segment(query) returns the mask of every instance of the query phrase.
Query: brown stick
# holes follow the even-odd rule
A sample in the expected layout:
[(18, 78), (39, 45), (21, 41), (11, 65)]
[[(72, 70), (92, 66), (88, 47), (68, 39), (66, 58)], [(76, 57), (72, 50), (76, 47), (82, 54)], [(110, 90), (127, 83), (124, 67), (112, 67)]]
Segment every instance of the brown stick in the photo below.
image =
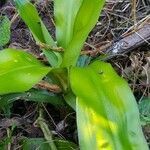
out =
[(40, 81), (42, 82), (39, 82), (36, 86), (41, 89), (45, 89), (51, 92), (58, 93), (62, 92), (61, 88), (57, 85), (55, 84), (51, 84), (45, 81)]
[(131, 51), (137, 48), (145, 43), (148, 43), (146, 44), (150, 45), (149, 40), (150, 42), (150, 18), (141, 28), (141, 25), (138, 26), (140, 26), (139, 30), (138, 28), (132, 32), (131, 30), (131, 32), (124, 35), (121, 40), (118, 41), (114, 43), (107, 49), (105, 51), (108, 56), (108, 59), (113, 57), (117, 55), (123, 54)]
[(93, 50), (89, 50), (81, 51), (81, 55), (88, 55), (95, 56), (99, 54), (106, 54), (107, 56), (107, 57), (103, 59), (109, 59), (115, 57), (117, 55), (121, 55), (131, 51), (137, 48), (145, 43), (147, 43), (150, 47), (150, 42), (149, 44), (150, 38), (150, 15), (148, 15), (135, 25), (130, 28), (126, 32), (122, 34), (121, 38), (117, 42), (113, 42), (113, 41), (108, 42), (100, 47), (97, 48)]

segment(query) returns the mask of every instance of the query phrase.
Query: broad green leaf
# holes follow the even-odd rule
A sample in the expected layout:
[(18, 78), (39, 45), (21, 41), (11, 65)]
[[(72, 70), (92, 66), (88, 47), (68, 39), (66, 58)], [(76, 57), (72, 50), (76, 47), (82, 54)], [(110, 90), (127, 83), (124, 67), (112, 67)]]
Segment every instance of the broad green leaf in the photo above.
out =
[(9, 42), (10, 38), (10, 23), (9, 19), (5, 16), (0, 16), (0, 47), (3, 46)]
[[(34, 5), (32, 4), (27, 0), (14, 0), (17, 6), (17, 8), (21, 17), (24, 21), (31, 31), (35, 39), (38, 44), (43, 43), (50, 45), (52, 47), (56, 47), (56, 45), (45, 26), (41, 20), (36, 9)], [(55, 52), (49, 49), (43, 49), (43, 51), (51, 65), (54, 67), (58, 67), (60, 65), (61, 61), (61, 55), (57, 52)]]
[(74, 23), (76, 18), (76, 16), (78, 12), (83, 0), (54, 0), (54, 12), (55, 18), (56, 32), (56, 36), (58, 44), (64, 48), (66, 48), (70, 42), (72, 38), (73, 34)]
[[(36, 138), (28, 139), (26, 138), (23, 142), (23, 150), (36, 150), (34, 149), (43, 150), (51, 150), (51, 148), (49, 146), (48, 141), (47, 141), (42, 138)], [(58, 150), (73, 150), (77, 149), (77, 147), (74, 143), (67, 141), (57, 139), (55, 140), (54, 140)]]
[(63, 58), (62, 66), (64, 67), (68, 67), (76, 64), (78, 58), (82, 47), (89, 33), (92, 29), (96, 23), (96, 22), (103, 7), (105, 0), (54, 0), (55, 7), (54, 8), (55, 12), (56, 32), (56, 38), (58, 42), (58, 45), (64, 48), (65, 50)]
[(31, 88), (43, 78), (51, 69), (52, 68), (47, 67), (42, 64), (35, 58), (30, 54), (27, 53), (20, 50), (9, 49), (5, 49), (0, 52), (0, 95), (17, 92), (23, 92), (28, 90)]
[(76, 94), (77, 98), (76, 104), (77, 118), (79, 141), (81, 150), (92, 150), (90, 149), (99, 150), (144, 150), (148, 150), (148, 148), (143, 135), (140, 125), (139, 113), (135, 99), (130, 89), (125, 81), (120, 77), (116, 73), (113, 69), (110, 64), (102, 62), (96, 62), (92, 63), (89, 67), (81, 68), (75, 67), (71, 69), (70, 80), (73, 92)]

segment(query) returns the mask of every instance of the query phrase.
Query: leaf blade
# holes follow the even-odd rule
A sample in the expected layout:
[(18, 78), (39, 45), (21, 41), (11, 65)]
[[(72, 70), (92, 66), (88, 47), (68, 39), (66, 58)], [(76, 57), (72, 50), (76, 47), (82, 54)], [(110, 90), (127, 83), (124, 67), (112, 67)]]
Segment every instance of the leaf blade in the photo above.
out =
[(0, 95), (10, 93), (19, 92), (23, 92), (28, 90), (34, 85), (42, 79), (51, 69), (52, 68), (47, 67), (42, 64), (35, 58), (32, 55), (22, 51), (11, 49), (6, 49), (0, 52)]
[[(43, 43), (45, 43), (51, 46), (52, 47), (56, 47), (55, 41), (53, 39), (48, 32), (44, 24), (40, 18), (36, 9), (34, 5), (32, 4), (27, 0), (15, 0), (16, 5), (19, 13), (21, 17), (29, 28), (33, 35), (35, 39), (38, 44)], [(61, 61), (61, 55), (57, 52), (55, 52), (51, 50), (47, 49), (43, 49), (43, 51), (51, 65), (51, 66), (56, 67), (58, 67), (60, 65)]]
[(70, 42), (70, 41), (72, 38), (73, 34), (73, 30), (75, 19), (81, 4), (83, 0), (55, 0), (54, 3), (54, 13), (55, 17), (56, 33), (56, 37), (58, 44), (64, 48), (66, 48)]
[(68, 0), (70, 1), (64, 0), (55, 0), (55, 10), (56, 30), (56, 37), (58, 41), (59, 46), (63, 47), (65, 49), (61, 66), (63, 67), (67, 67), (76, 65), (77, 60), (80, 54), (80, 52), (87, 37), (89, 33), (92, 29), (96, 23), (97, 19), (98, 21), (99, 14), (103, 7), (105, 0), (76, 0), (78, 1), (72, 0)]
[(143, 149), (148, 150), (140, 125), (139, 113), (137, 107), (134, 97), (131, 91), (125, 81), (117, 75), (113, 69), (109, 64), (101, 62), (96, 62), (87, 67), (83, 68), (79, 68), (75, 67), (71, 72), (70, 80), (73, 91), (76, 95), (78, 97), (77, 102), (76, 108), (77, 112), (77, 121), (79, 133), (79, 139), (81, 147), (81, 150), (88, 150), (88, 148), (100, 149), (117, 150), (115, 149), (123, 150), (128, 149), (139, 150)]

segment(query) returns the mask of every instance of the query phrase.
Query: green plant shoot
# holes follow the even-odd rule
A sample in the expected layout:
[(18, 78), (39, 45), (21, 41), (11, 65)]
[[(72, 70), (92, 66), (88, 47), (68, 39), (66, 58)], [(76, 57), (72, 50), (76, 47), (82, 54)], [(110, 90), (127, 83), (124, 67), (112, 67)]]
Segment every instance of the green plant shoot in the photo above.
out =
[[(5, 49), (0, 52), (0, 95), (4, 95), (7, 100), (6, 94), (27, 91), (46, 76), (56, 83), (60, 83), (60, 87), (62, 87), (62, 92), (60, 97), (55, 96), (56, 100), (63, 100), (64, 95), (68, 95), (69, 102), (72, 107), (76, 107), (78, 135), (80, 148), (82, 150), (148, 150), (140, 125), (139, 114), (135, 99), (130, 89), (125, 81), (120, 77), (116, 73), (109, 63), (96, 61), (87, 67), (76, 67), (79, 56), (85, 41), (98, 19), (100, 13), (106, 0), (54, 0), (54, 17), (56, 32), (56, 41), (52, 38), (41, 19), (34, 5), (27, 0), (14, 0), (16, 4), (19, 14), (29, 28), (35, 40), (47, 58), (49, 64), (47, 67), (30, 54), (23, 51), (11, 49)], [(38, 101), (40, 96), (45, 97), (45, 94), (34, 91), (29, 91), (33, 93), (32, 97), (35, 101), (35, 93), (39, 94)], [(57, 145), (57, 141), (54, 145), (55, 149), (64, 149), (59, 147), (61, 143)], [(27, 141), (24, 146), (27, 147), (33, 146)], [(43, 130), (45, 135), (50, 135)], [(54, 105), (54, 99), (50, 102)], [(33, 142), (36, 146), (39, 144)], [(70, 146), (69, 142), (66, 147)], [(47, 144), (42, 146), (47, 147)], [(47, 102), (47, 94), (46, 96), (46, 100)], [(76, 96), (76, 102), (74, 100)], [(45, 102), (43, 99), (41, 101)]]

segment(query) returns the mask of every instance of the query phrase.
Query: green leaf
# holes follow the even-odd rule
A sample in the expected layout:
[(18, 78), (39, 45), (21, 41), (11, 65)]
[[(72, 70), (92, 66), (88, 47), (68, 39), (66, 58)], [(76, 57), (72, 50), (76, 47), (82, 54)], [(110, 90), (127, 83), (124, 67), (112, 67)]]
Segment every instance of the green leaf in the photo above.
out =
[[(43, 23), (40, 18), (36, 9), (34, 5), (32, 4), (27, 0), (14, 0), (16, 4), (17, 8), (19, 12), (19, 14), (24, 21), (27, 25), (31, 31), (35, 39), (38, 44), (43, 43), (50, 45), (52, 47), (56, 47), (56, 45), (53, 39), (50, 35), (48, 31)], [(53, 52), (52, 50), (48, 49), (43, 49), (43, 51), (51, 65), (51, 66), (56, 67), (58, 67), (60, 65), (61, 61), (61, 55), (57, 52)]]
[(105, 0), (54, 0), (54, 6), (55, 14), (56, 34), (56, 38), (58, 42), (58, 45), (64, 48), (65, 50), (63, 58), (62, 66), (64, 67), (68, 67), (76, 64), (78, 58), (82, 47), (89, 33), (92, 29), (96, 23), (96, 22), (103, 7)]
[(92, 150), (90, 149), (98, 150), (102, 149), (111, 150), (148, 150), (148, 148), (143, 135), (140, 124), (139, 114), (136, 102), (134, 97), (130, 89), (125, 81), (120, 77), (116, 73), (113, 69), (110, 64), (98, 61), (93, 63), (89, 67), (81, 68), (75, 67), (71, 69), (70, 80), (73, 92), (76, 94), (77, 98), (76, 106), (77, 116), (77, 120), (79, 140), (81, 150)]
[(78, 61), (76, 66), (81, 67), (87, 66), (90, 62), (92, 57), (85, 55), (83, 55), (79, 57)]
[(0, 112), (2, 109), (5, 115), (5, 117), (10, 117), (11, 113), (11, 109), (13, 105), (13, 101), (14, 102), (18, 100), (21, 100), (30, 101), (38, 103), (49, 103), (51, 104), (58, 109), (63, 106), (65, 105), (65, 104), (62, 97), (60, 95), (56, 94), (53, 93), (48, 91), (39, 89), (40, 90), (36, 89), (32, 89), (26, 92), (20, 93), (14, 93), (2, 95), (0, 97)]
[(139, 109), (141, 120), (143, 125), (150, 124), (150, 98), (145, 98), (141, 100), (139, 104)]
[(0, 16), (0, 47), (5, 45), (9, 42), (10, 38), (10, 22), (8, 18), (9, 17), (4, 16)]
[(74, 109), (75, 111), (76, 109), (76, 96), (72, 93), (73, 92), (68, 90), (66, 94), (64, 94), (64, 98), (68, 105)]
[(8, 106), (15, 101), (18, 100), (32, 101), (40, 103), (49, 103), (55, 106), (64, 105), (64, 104), (61, 97), (53, 93), (43, 90), (32, 89), (28, 91), (23, 93), (18, 93), (8, 94), (0, 96), (0, 108), (2, 108), (3, 109), (5, 105), (7, 107)]
[(43, 78), (51, 69), (52, 68), (47, 67), (42, 64), (35, 58), (32, 55), (22, 51), (11, 49), (6, 49), (0, 52), (0, 95), (7, 94), (7, 93), (22, 92), (29, 90), (31, 88)]
[[(36, 150), (34, 149), (43, 150), (51, 150), (51, 148), (49, 146), (48, 141), (47, 141), (42, 138), (33, 138), (31, 139), (25, 139), (23, 142), (23, 150)], [(55, 140), (55, 144), (56, 144), (58, 150), (73, 150), (77, 149), (77, 146), (73, 143), (68, 141), (60, 140), (56, 139), (58, 140)]]
[(74, 143), (73, 143), (66, 140), (64, 140), (56, 139), (55, 142), (56, 145), (58, 150), (78, 150), (77, 144), (76, 146)]
[(49, 150), (50, 148), (48, 143), (42, 138), (38, 138), (28, 139), (27, 138), (23, 140), (23, 150), (37, 150), (35, 149), (42, 150)]
[(55, 17), (56, 33), (56, 38), (59, 46), (63, 46), (61, 47), (66, 48), (70, 42), (72, 38), (73, 34), (74, 23), (76, 18), (76, 16), (81, 5), (82, 1), (83, 0), (54, 0), (54, 13)]
[(1, 138), (0, 143), (0, 150), (4, 150), (7, 149), (8, 144), (11, 143), (11, 137), (7, 137), (7, 136), (3, 138)]

